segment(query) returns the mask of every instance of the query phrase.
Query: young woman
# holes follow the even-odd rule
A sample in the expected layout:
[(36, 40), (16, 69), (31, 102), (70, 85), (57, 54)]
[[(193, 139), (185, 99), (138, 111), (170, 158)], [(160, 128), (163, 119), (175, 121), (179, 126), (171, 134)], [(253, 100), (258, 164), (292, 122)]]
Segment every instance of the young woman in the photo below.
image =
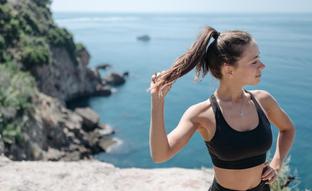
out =
[[(171, 158), (185, 146), (196, 131), (200, 133), (207, 147), (213, 163), (214, 175), (214, 181), (208, 190), (270, 190), (269, 184), (274, 182), (285, 158), (293, 142), (295, 134), (294, 124), (272, 95), (264, 90), (245, 90), (244, 85), (255, 85), (260, 82), (261, 74), (265, 66), (260, 60), (256, 41), (247, 32), (239, 31), (227, 31), (220, 33), (210, 27), (206, 27), (189, 50), (177, 59), (175, 63), (170, 69), (153, 75), (150, 88), (151, 98), (150, 149), (152, 160), (157, 163), (165, 162)], [(207, 100), (190, 106), (183, 114), (177, 127), (167, 135), (165, 130), (164, 117), (164, 98), (175, 81), (193, 69), (196, 68), (196, 79), (202, 71), (202, 78), (210, 71), (213, 76), (219, 80), (219, 86)], [(271, 161), (266, 161), (266, 154), (272, 145), (272, 134), (270, 122), (274, 124), (279, 130), (275, 153)]]

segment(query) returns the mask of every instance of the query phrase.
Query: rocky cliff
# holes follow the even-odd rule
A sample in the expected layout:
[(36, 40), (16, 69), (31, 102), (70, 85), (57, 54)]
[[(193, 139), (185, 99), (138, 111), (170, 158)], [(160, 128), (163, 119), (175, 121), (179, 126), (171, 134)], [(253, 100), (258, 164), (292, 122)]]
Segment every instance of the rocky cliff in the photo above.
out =
[(105, 151), (107, 147), (116, 142), (111, 135), (115, 132), (109, 126), (101, 123), (98, 115), (89, 108), (83, 108), (72, 111), (67, 109), (65, 103), (70, 100), (93, 95), (110, 95), (110, 90), (107, 82), (99, 76), (99, 73), (88, 68), (90, 55), (84, 46), (74, 42), (73, 37), (69, 31), (56, 25), (52, 18), (52, 14), (49, 8), (51, 2), (47, 0), (0, 0), (0, 81), (2, 85), (0, 89), (0, 152), (14, 160), (78, 160), (84, 158), (89, 158), (92, 154)]

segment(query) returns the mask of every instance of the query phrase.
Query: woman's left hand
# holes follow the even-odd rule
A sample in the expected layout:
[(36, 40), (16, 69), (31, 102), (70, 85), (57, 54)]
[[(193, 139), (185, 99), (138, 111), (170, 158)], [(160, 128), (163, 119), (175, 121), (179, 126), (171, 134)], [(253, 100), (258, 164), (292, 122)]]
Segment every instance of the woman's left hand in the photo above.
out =
[(278, 170), (272, 167), (271, 166), (268, 162), (265, 165), (264, 169), (263, 167), (262, 178), (261, 176), (262, 180), (267, 181), (267, 184), (269, 184), (273, 183), (276, 179), (278, 174)]

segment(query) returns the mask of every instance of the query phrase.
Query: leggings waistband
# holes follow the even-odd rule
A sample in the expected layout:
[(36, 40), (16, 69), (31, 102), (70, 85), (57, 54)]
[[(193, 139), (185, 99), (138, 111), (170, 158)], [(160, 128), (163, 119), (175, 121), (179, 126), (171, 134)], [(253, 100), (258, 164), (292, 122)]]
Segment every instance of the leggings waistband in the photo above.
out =
[[(256, 187), (246, 190), (249, 191), (270, 191), (270, 186), (268, 184), (264, 184), (267, 182), (265, 181), (261, 181)], [(236, 191), (231, 189), (225, 188), (218, 183), (214, 177), (213, 182), (209, 190), (214, 191)]]

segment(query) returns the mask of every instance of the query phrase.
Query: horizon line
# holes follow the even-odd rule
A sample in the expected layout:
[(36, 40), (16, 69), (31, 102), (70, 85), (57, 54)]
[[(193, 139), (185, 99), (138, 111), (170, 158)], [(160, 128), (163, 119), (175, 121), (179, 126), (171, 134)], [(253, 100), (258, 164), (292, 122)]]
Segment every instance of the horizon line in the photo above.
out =
[(123, 14), (121, 13), (128, 14), (172, 14), (312, 14), (312, 12), (305, 12), (285, 11), (286, 12), (279, 11), (281, 12), (275, 11), (270, 11), (250, 12), (247, 11), (243, 12), (222, 12), (224, 11), (216, 12), (194, 12), (174, 11), (144, 11), (108, 11), (102, 10), (104, 11), (96, 10), (92, 11), (78, 10), (52, 10), (53, 13), (114, 13)]

